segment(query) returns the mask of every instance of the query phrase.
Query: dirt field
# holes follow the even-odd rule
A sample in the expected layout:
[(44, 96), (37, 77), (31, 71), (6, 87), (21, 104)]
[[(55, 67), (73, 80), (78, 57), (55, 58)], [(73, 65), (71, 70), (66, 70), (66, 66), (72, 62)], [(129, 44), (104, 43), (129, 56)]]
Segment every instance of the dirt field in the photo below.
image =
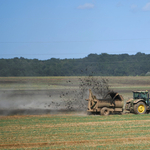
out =
[[(79, 94), (80, 92), (79, 85), (81, 77), (21, 77), (17, 78), (13, 77), (5, 78), (0, 77), (0, 149), (74, 149), (72, 148), (79, 149), (149, 149), (150, 146), (149, 141), (150, 140), (149, 129), (150, 123), (149, 114), (141, 115), (128, 114), (124, 115), (111, 115), (106, 117), (97, 115), (87, 116), (86, 113), (87, 102), (84, 98), (88, 98), (88, 90), (82, 98)], [(132, 97), (132, 90), (150, 90), (150, 77), (104, 77), (109, 80), (110, 88), (115, 91), (120, 93), (124, 97), (125, 101), (130, 97)]]

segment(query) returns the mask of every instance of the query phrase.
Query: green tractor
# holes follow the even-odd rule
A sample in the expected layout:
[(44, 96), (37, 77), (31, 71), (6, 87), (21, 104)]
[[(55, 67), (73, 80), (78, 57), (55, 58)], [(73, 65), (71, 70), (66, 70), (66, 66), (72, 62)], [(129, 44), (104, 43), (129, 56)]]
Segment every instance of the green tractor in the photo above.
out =
[(144, 114), (148, 111), (150, 110), (150, 100), (148, 91), (133, 91), (133, 98), (130, 99), (126, 101), (126, 104), (125, 109), (133, 113), (138, 114)]

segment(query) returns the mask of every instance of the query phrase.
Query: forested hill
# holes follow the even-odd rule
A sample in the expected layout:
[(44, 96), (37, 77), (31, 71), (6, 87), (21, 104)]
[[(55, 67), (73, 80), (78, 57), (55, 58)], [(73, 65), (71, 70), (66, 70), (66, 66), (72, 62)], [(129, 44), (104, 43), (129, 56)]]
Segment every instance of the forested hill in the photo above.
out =
[(83, 75), (110, 76), (127, 76), (132, 75), (130, 76), (143, 75), (149, 75), (150, 73), (150, 54), (146, 54), (138, 52), (136, 55), (121, 54), (119, 55), (110, 55), (106, 53), (103, 53), (99, 55), (95, 54), (89, 54), (87, 57), (79, 59), (59, 59), (53, 58), (46, 60), (30, 59), (22, 58), (24, 57), (9, 59), (0, 59), (0, 76), (79, 76)]

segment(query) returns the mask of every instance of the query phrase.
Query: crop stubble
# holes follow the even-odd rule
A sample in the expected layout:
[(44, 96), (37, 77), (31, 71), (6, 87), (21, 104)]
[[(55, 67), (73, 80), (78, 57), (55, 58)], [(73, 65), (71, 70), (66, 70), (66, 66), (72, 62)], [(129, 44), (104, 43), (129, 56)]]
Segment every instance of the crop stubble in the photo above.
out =
[(138, 115), (112, 115), (107, 117), (97, 116), (88, 116), (68, 115), (62, 114), (64, 115), (55, 115), (25, 116), (21, 117), (13, 116), (5, 116), (1, 117), (0, 126), (0, 148), (2, 149), (6, 148), (7, 149), (26, 148), (29, 149), (33, 148), (46, 149), (66, 149), (75, 148), (84, 149), (89, 148), (94, 149), (98, 148), (105, 149), (105, 148), (110, 149), (129, 148), (133, 147), (144, 148), (148, 148), (149, 144), (150, 137), (149, 132), (150, 124), (149, 115), (136, 116)]

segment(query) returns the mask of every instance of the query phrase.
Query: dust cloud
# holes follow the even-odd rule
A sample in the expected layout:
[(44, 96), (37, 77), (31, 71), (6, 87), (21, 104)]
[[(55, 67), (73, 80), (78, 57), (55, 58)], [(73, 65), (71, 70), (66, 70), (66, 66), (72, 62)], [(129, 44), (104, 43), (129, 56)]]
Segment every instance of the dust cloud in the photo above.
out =
[[(89, 95), (89, 89), (91, 89), (94, 94), (99, 98), (103, 98), (110, 90), (109, 87), (108, 80), (103, 78), (98, 78), (91, 76), (87, 76), (89, 77), (82, 77), (78, 79), (78, 81), (79, 85), (75, 86), (77, 87), (73, 89), (72, 88), (68, 89), (64, 89), (38, 90), (0, 90), (0, 115), (18, 115), (16, 114), (23, 115), (28, 115), (32, 114), (36, 115), (43, 114), (58, 114), (74, 112), (79, 115), (83, 115), (86, 114), (87, 105), (87, 101), (84, 100), (87, 99)], [(74, 82), (70, 79), (69, 79), (65, 82), (70, 85), (71, 83), (73, 86)]]

